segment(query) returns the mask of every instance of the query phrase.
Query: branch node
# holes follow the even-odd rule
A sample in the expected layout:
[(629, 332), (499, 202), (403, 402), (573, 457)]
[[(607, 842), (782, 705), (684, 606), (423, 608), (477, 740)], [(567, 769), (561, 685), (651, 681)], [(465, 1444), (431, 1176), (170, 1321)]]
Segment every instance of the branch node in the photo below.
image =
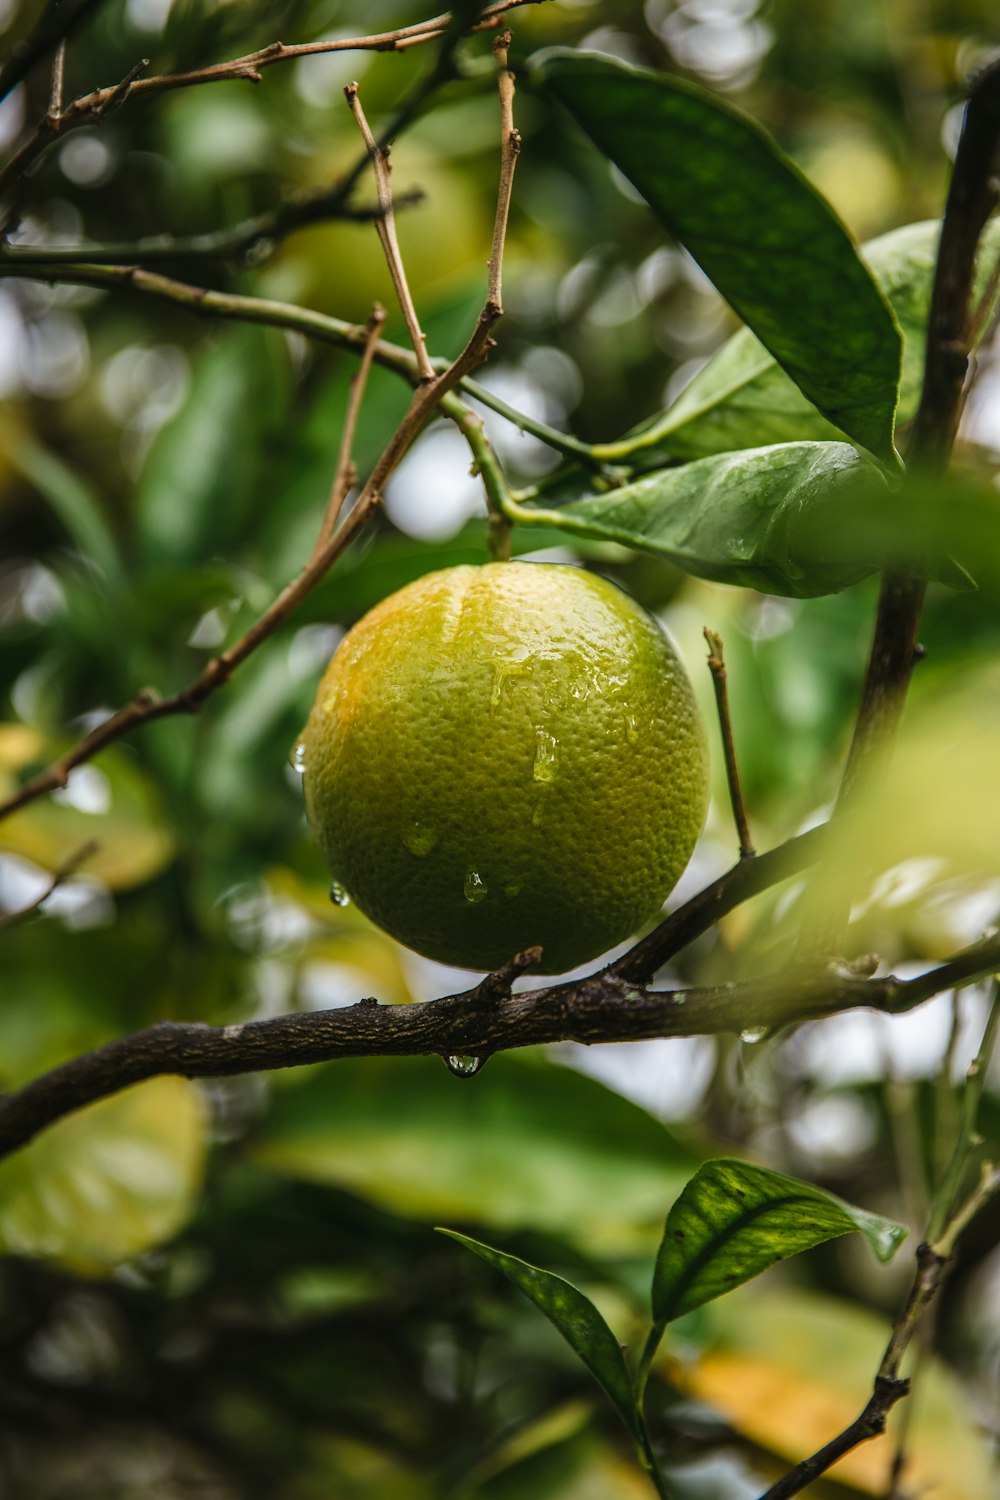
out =
[(495, 1005), (511, 997), (512, 982), (528, 969), (539, 962), (542, 956), (542, 947), (533, 946), (518, 954), (507, 964), (487, 975), (471, 994), (472, 1003), (478, 1005), (484, 1004)]

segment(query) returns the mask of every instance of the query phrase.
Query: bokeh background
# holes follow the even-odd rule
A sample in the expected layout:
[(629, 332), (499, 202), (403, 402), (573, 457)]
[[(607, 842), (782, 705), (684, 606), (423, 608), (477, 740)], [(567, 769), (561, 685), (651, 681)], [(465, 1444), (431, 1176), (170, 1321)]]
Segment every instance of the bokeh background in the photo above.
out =
[[(614, 1418), (540, 1314), (432, 1226), (455, 1226), (572, 1276), (633, 1343), (665, 1208), (706, 1155), (746, 1152), (918, 1227), (957, 1125), (955, 1086), (978, 1042), (986, 996), (972, 989), (895, 1020), (862, 1012), (765, 1038), (699, 1039), (499, 1057), (466, 1082), (435, 1060), (368, 1060), (200, 1087), (158, 1079), (50, 1130), (0, 1172), (0, 1495), (5, 1500), (431, 1499), (626, 1500), (648, 1493)], [(31, 773), (146, 683), (173, 692), (244, 628), (309, 555), (333, 469), (353, 359), (293, 334), (209, 321), (133, 293), (0, 280), (0, 786)], [(196, 717), (152, 724), (74, 773), (67, 789), (0, 825), (0, 910), (18, 909), (84, 839), (101, 847), (33, 922), (0, 932), (0, 1087), (8, 1091), (65, 1058), (160, 1018), (224, 1022), (355, 1002), (429, 1000), (469, 981), (401, 949), (350, 908), (333, 907), (289, 755), (324, 664), (345, 629), (379, 598), (429, 569), (485, 557), (484, 503), (461, 438), (443, 423), (426, 432), (389, 486), (384, 514), (298, 612)], [(960, 121), (962, 80), (1000, 41), (990, 1), (561, 0), (514, 13), (514, 66), (548, 43), (582, 44), (705, 82), (764, 121), (862, 240), (941, 211)], [(506, 261), (506, 316), (484, 382), (517, 407), (588, 440), (612, 439), (671, 400), (735, 326), (732, 314), (623, 181), (545, 100), (522, 88), (516, 113), (523, 140)], [(13, 205), (12, 240), (56, 245), (211, 232), (268, 210), (291, 191), (333, 181), (359, 154), (341, 87), (353, 78), (377, 127), (432, 65), (432, 47), (400, 54), (330, 54), (268, 69), (259, 87), (237, 81), (140, 100), (50, 149)], [(880, 1268), (850, 1239), (819, 1250), (683, 1321), (658, 1367), (653, 1412), (679, 1500), (746, 1500), (862, 1406), (910, 1262)], [(686, 578), (663, 561), (534, 531), (514, 534), (516, 551), (581, 562), (615, 578), (665, 621), (710, 712), (702, 625), (725, 634), (739, 753), (759, 847), (822, 819), (834, 795), (864, 662), (875, 584), (807, 602), (768, 597)], [(907, 973), (978, 937), (1000, 910), (1000, 873), (981, 858), (1000, 812), (989, 757), (955, 762), (972, 714), (996, 698), (1000, 611), (995, 593), (932, 589), (903, 774), (870, 817), (870, 850), (890, 849), (855, 914), (859, 942)], [(433, 354), (455, 353), (482, 302), (495, 192), (498, 123), (487, 40), (462, 45), (462, 72), (395, 144), (394, 188), (424, 195), (398, 222), (411, 284)], [(972, 1500), (994, 1493), (1000, 1395), (1000, 1215), (993, 1209), (970, 1231), (921, 1357), (903, 1493)], [(75, 35), (67, 56), (68, 96), (117, 80), (143, 55), (162, 73), (230, 57), (270, 42), (350, 35), (425, 18), (421, 5), (328, 0), (106, 0)], [(294, 302), (357, 321), (393, 296), (370, 224), (318, 224), (229, 260), (174, 256), (157, 267), (181, 280)], [(797, 891), (782, 889), (735, 912), (660, 977), (664, 986), (754, 973), (779, 958)], [(963, 432), (967, 450), (987, 466), (1000, 442), (1000, 370), (987, 347)], [(376, 370), (359, 426), (361, 472), (389, 437), (408, 397), (402, 381)], [(733, 863), (735, 848), (717, 754), (715, 800), (706, 833), (675, 902)], [(885, 1496), (894, 1439), (860, 1449), (811, 1494)], [(514, 480), (529, 482), (557, 464), (551, 449), (491, 415), (489, 431)], [(47, 105), (44, 67), (0, 106), (0, 141), (9, 149)], [(977, 848), (903, 838), (927, 800), (949, 830), (974, 823)], [(28, 30), (41, 5), (0, 0), (0, 52)], [(984, 1100), (996, 1136), (1000, 1078)]]

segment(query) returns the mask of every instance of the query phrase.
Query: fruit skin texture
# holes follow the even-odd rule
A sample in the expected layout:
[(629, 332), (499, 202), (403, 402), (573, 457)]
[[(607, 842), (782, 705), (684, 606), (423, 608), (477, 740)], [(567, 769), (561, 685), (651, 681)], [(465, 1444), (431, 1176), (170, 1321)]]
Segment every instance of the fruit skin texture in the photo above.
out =
[(405, 945), (442, 962), (478, 970), (494, 969), (531, 944), (543, 946), (542, 973), (557, 973), (586, 962), (632, 934), (657, 911), (687, 864), (707, 812), (708, 770), (704, 731), (684, 669), (657, 623), (616, 586), (577, 567), (507, 562), (453, 568), (427, 575), (379, 603), (346, 635), (323, 677), (301, 741), (306, 812), (333, 875), (368, 917)]

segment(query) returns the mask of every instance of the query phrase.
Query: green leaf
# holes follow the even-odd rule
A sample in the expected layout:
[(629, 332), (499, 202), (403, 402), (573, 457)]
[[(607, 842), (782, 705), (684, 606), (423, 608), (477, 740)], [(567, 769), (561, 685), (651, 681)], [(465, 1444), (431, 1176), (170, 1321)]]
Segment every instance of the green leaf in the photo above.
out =
[[(609, 540), (669, 558), (677, 566), (700, 577), (792, 597), (809, 597), (841, 591), (876, 570), (881, 563), (879, 550), (849, 547), (854, 527), (888, 491), (878, 468), (846, 443), (793, 443), (723, 454), (646, 475), (628, 485), (552, 510), (518, 506), (515, 518), (520, 522), (557, 527), (573, 535)], [(876, 540), (884, 543), (884, 528)]]
[(440, 1229), (441, 1233), (463, 1245), (499, 1270), (539, 1308), (562, 1335), (604, 1391), (634, 1437), (641, 1441), (641, 1423), (631, 1380), (620, 1345), (597, 1309), (585, 1295), (563, 1278), (452, 1230)]
[(145, 560), (153, 565), (201, 559), (216, 551), (223, 553), (253, 537), (274, 504), (284, 499), (272, 483), (272, 473), (287, 440), (288, 368), (283, 348), (273, 331), (249, 327), (229, 329), (201, 352), (184, 404), (156, 437), (141, 474), (135, 500), (139, 543)]
[(892, 1257), (908, 1231), (903, 1226), (855, 1207), (810, 1184), (739, 1160), (719, 1159), (706, 1163), (688, 1183), (668, 1214), (654, 1272), (652, 1295), (653, 1318), (659, 1327), (736, 1287), (775, 1263), (843, 1234), (860, 1230), (881, 1261)]
[(901, 339), (891, 310), (833, 210), (756, 122), (713, 94), (679, 78), (636, 70), (613, 58), (554, 48), (540, 55), (534, 76), (565, 105), (598, 146), (645, 197), (663, 224), (690, 252), (730, 304), (806, 396), (841, 431), (895, 467), (892, 433), (901, 362)]
[(281, 1174), (350, 1190), (398, 1214), (431, 1223), (453, 1221), (507, 1231), (527, 1228), (567, 1236), (594, 1254), (625, 1253), (655, 1245), (664, 1203), (679, 1191), (700, 1160), (657, 1120), (591, 1078), (545, 1060), (497, 1056), (472, 1080), (451, 1078), (440, 1059), (348, 1059), (290, 1080), (276, 1095), (251, 1149), (256, 1163)]
[[(115, 891), (139, 886), (159, 875), (175, 858), (176, 842), (157, 784), (127, 746), (109, 746), (94, 762), (76, 768), (71, 774), (66, 791), (59, 796), (37, 800), (0, 822), (0, 850), (21, 855), (47, 870), (55, 871), (68, 855), (84, 844), (96, 840), (97, 847), (79, 873), (99, 880)], [(26, 726), (4, 724), (0, 726), (0, 799), (14, 791), (20, 779), (15, 773), (25, 767), (30, 771), (66, 750), (65, 742), (28, 730)]]
[[(678, 458), (686, 459), (768, 443), (836, 438), (837, 430), (800, 391), (751, 332), (744, 328), (727, 340), (669, 408), (616, 441), (596, 447), (594, 455), (607, 461), (628, 460), (645, 468), (655, 468)], [(896, 422), (905, 426), (915, 415), (922, 383), (927, 325), (940, 222), (936, 220), (912, 224), (890, 232), (866, 244), (861, 252), (894, 311), (903, 336), (903, 361)], [(1000, 220), (992, 220), (984, 233), (976, 277), (975, 301), (985, 295), (992, 265), (1000, 251)]]
[(140, 1084), (53, 1124), (21, 1151), (0, 1164), (0, 1251), (51, 1260), (82, 1274), (102, 1275), (176, 1234), (193, 1212), (201, 1186), (205, 1147), (203, 1114), (194, 1087), (178, 1077), (163, 1077)]
[(16, 470), (35, 487), (51, 507), (82, 554), (98, 567), (108, 582), (121, 576), (121, 561), (113, 532), (105, 518), (101, 502), (78, 473), (28, 431), (11, 420), (4, 423), (1, 435), (6, 458)]

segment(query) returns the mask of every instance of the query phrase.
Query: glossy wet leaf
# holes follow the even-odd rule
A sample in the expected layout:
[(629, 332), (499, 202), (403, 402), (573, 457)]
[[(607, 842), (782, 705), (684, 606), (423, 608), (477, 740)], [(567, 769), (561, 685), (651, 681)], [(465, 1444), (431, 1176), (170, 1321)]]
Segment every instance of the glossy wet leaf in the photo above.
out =
[(793, 443), (723, 454), (646, 475), (626, 486), (571, 503), (557, 510), (521, 507), (517, 520), (560, 528), (573, 535), (613, 541), (662, 556), (695, 576), (792, 597), (807, 597), (841, 591), (877, 569), (881, 552), (849, 547), (853, 527), (889, 493), (877, 467), (847, 443)]
[[(742, 329), (726, 341), (669, 408), (613, 443), (601, 445), (594, 451), (605, 460), (625, 459), (651, 469), (677, 458), (687, 459), (767, 443), (836, 438), (839, 430), (808, 400), (749, 329)], [(868, 243), (860, 251), (894, 312), (903, 336), (903, 359), (896, 423), (904, 426), (916, 413), (922, 381), (928, 316), (940, 223), (936, 219), (903, 226)], [(1000, 245), (1000, 219), (987, 225), (978, 260), (975, 299), (983, 298)], [(985, 316), (978, 332), (989, 325)]]
[(506, 1229), (527, 1227), (566, 1235), (596, 1251), (633, 1249), (653, 1244), (666, 1202), (679, 1191), (698, 1161), (679, 1139), (644, 1111), (592, 1079), (554, 1064), (498, 1055), (474, 1079), (453, 1079), (440, 1059), (350, 1059), (319, 1069), (276, 1092), (269, 1115), (256, 1136), (252, 1154), (257, 1163), (281, 1174), (345, 1188), (395, 1212), (426, 1222), (454, 1221)]
[(633, 1435), (639, 1437), (639, 1423), (632, 1384), (620, 1345), (593, 1303), (578, 1289), (562, 1278), (452, 1230), (442, 1229), (442, 1233), (471, 1250), (504, 1274), (545, 1314), (570, 1345), (604, 1391)]
[(0, 1247), (5, 1253), (51, 1260), (78, 1273), (97, 1276), (169, 1239), (181, 1229), (193, 1212), (201, 1186), (205, 1147), (203, 1113), (194, 1087), (178, 1077), (162, 1077), (145, 1082), (60, 1120), (0, 1165)]
[(889, 306), (834, 212), (757, 122), (710, 92), (677, 77), (636, 70), (612, 57), (554, 49), (541, 55), (534, 70), (536, 79), (566, 107), (604, 153), (641, 192), (666, 228), (686, 247), (725, 298), (806, 396), (840, 431), (893, 464), (892, 434), (901, 360), (901, 338)]
[(860, 1230), (880, 1260), (889, 1260), (907, 1234), (903, 1226), (855, 1207), (808, 1183), (739, 1160), (719, 1159), (706, 1163), (693, 1177), (669, 1211), (654, 1271), (652, 1303), (654, 1321), (661, 1326), (729, 1291), (778, 1262), (841, 1235)]

